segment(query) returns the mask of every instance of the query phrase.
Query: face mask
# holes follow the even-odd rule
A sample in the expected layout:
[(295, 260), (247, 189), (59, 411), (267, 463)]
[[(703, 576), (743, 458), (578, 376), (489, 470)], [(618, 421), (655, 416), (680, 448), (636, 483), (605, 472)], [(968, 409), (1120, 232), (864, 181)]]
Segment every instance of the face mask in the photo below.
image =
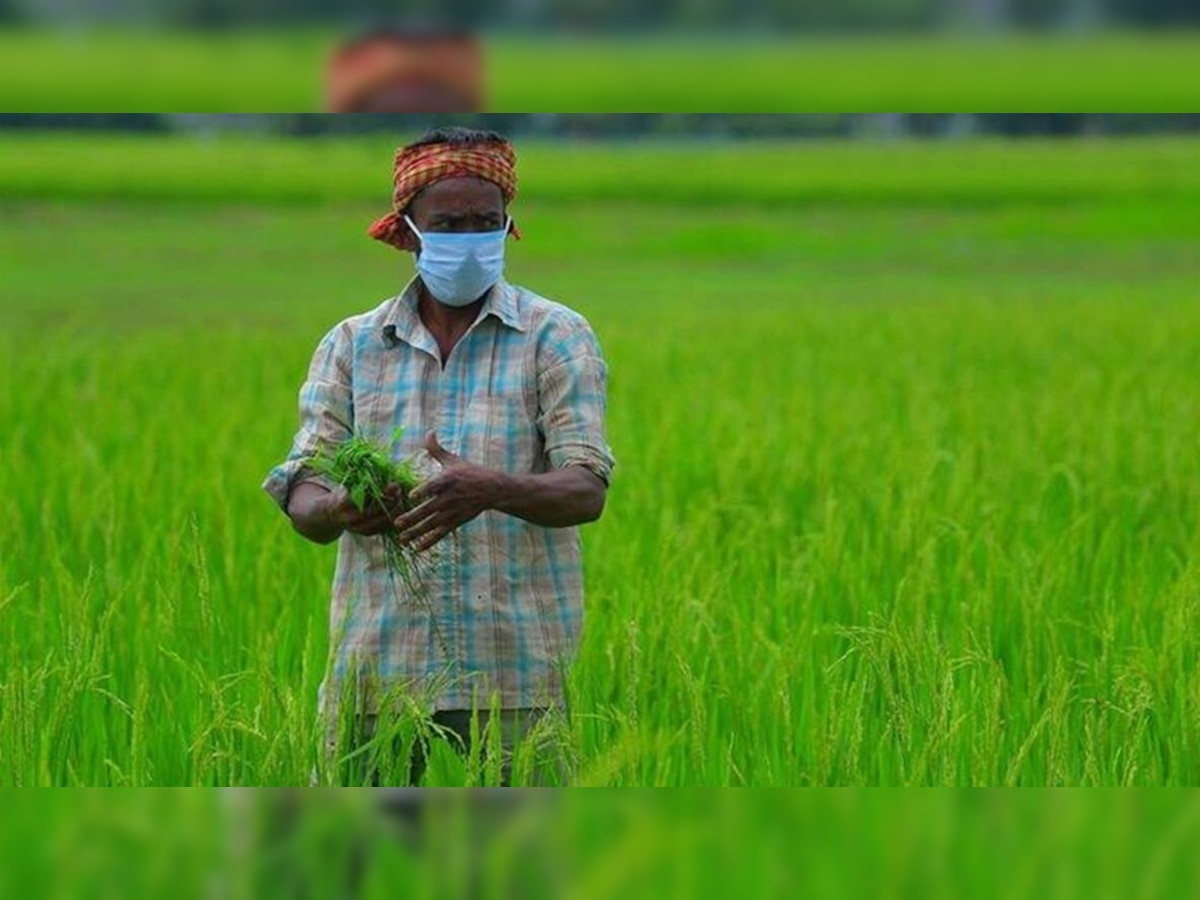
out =
[(406, 215), (405, 220), (420, 239), (420, 250), (416, 260), (416, 269), (426, 287), (435, 299), (448, 306), (459, 307), (475, 302), (500, 279), (503, 271), (505, 242), (511, 222), (510, 216), (501, 230), (487, 232), (421, 233)]

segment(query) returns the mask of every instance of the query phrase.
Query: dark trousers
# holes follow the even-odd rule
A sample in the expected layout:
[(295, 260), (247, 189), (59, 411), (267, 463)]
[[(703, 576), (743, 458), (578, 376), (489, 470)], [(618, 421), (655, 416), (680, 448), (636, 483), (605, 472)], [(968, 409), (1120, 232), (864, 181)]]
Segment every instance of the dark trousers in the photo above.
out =
[[(548, 710), (538, 708), (502, 709), (499, 714), (500, 741), (501, 747), (500, 780), (503, 787), (511, 784), (513, 747), (516, 742), (526, 737), (545, 715)], [(472, 752), (471, 733), (472, 710), (436, 710), (431, 720), (442, 732), (455, 751), (465, 756)], [(419, 785), (427, 767), (428, 749), (425, 741), (419, 736), (413, 745), (409, 760), (408, 785)], [(486, 733), (492, 718), (490, 711), (476, 711), (479, 734), (486, 744), (480, 749), (486, 759), (487, 747)], [(366, 714), (363, 721), (361, 736), (364, 743), (375, 736), (378, 718), (373, 714)], [(371, 765), (367, 773), (367, 780), (372, 786), (381, 787), (381, 776), (377, 766)], [(393, 755), (399, 757), (403, 752), (402, 743), (398, 737), (393, 744)]]

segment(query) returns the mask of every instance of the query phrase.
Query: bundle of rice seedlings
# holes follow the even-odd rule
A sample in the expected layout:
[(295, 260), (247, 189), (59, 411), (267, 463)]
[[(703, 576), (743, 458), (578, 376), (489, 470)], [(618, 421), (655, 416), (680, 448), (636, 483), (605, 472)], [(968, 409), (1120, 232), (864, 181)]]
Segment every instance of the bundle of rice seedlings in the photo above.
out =
[[(420, 480), (410, 460), (393, 462), (388, 448), (379, 447), (362, 434), (356, 434), (340, 445), (309, 460), (307, 465), (314, 470), (325, 475), (345, 488), (356, 507), (362, 512), (370, 504), (378, 504), (386, 507), (386, 489), (394, 484), (399, 486), (405, 499), (410, 491), (419, 484)], [(391, 447), (400, 441), (403, 433), (402, 427), (392, 432)]]
[[(397, 428), (392, 435), (389, 448), (381, 447), (362, 434), (356, 434), (335, 447), (327, 448), (308, 460), (307, 467), (329, 478), (344, 488), (357, 509), (364, 512), (370, 504), (380, 507), (393, 516), (402, 511), (389, 505), (388, 489), (395, 484), (401, 488), (402, 508), (407, 506), (409, 494), (421, 481), (411, 460), (394, 461), (390, 451), (401, 439), (404, 428)], [(426, 555), (400, 543), (398, 532), (393, 529), (378, 536), (383, 543), (387, 568), (399, 595), (411, 597), (427, 613), (444, 658), (449, 659), (448, 649), (438, 629), (423, 577), (428, 561)]]

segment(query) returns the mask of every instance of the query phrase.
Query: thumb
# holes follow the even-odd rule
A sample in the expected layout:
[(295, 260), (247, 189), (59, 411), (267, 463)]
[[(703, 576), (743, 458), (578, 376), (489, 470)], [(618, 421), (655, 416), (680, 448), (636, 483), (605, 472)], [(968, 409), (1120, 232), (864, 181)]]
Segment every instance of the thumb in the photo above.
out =
[(444, 466), (459, 461), (460, 457), (442, 447), (434, 431), (429, 431), (426, 436), (425, 443), (425, 448), (432, 458), (433, 458)]

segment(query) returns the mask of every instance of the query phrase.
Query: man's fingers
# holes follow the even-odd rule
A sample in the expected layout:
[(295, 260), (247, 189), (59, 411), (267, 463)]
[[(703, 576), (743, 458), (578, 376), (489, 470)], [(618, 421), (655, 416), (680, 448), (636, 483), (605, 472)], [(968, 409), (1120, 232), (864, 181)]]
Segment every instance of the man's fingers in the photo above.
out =
[(390, 521), (405, 510), (406, 500), (403, 488), (399, 485), (392, 484), (385, 489), (382, 501), (379, 505)]
[(425, 448), (429, 455), (444, 466), (458, 461), (460, 457), (442, 447), (434, 431), (429, 431), (426, 436), (425, 443)]
[(385, 529), (392, 527), (392, 516), (386, 510), (382, 510), (377, 513), (371, 515), (368, 523), (372, 528)]
[(445, 482), (444, 476), (440, 475), (419, 484), (409, 494), (410, 501), (418, 503), (436, 494), (443, 486)]
[(436, 498), (429, 498), (407, 510), (394, 518), (393, 523), (397, 529), (401, 531), (419, 522), (430, 515), (435, 509)]
[(419, 541), (413, 545), (414, 552), (423, 552), (431, 548), (448, 535), (452, 529), (446, 526), (438, 525), (431, 530)]
[(400, 531), (398, 539), (403, 544), (408, 544), (420, 540), (422, 536), (430, 530), (446, 524), (442, 515), (435, 512), (404, 530)]
[(406, 542), (422, 532), (442, 516), (443, 511), (435, 499), (431, 499), (412, 509), (396, 519), (394, 523), (402, 543)]
[(390, 515), (383, 511), (358, 514), (347, 524), (347, 529), (355, 533), (366, 535), (373, 535), (385, 532), (392, 527), (392, 520)]

